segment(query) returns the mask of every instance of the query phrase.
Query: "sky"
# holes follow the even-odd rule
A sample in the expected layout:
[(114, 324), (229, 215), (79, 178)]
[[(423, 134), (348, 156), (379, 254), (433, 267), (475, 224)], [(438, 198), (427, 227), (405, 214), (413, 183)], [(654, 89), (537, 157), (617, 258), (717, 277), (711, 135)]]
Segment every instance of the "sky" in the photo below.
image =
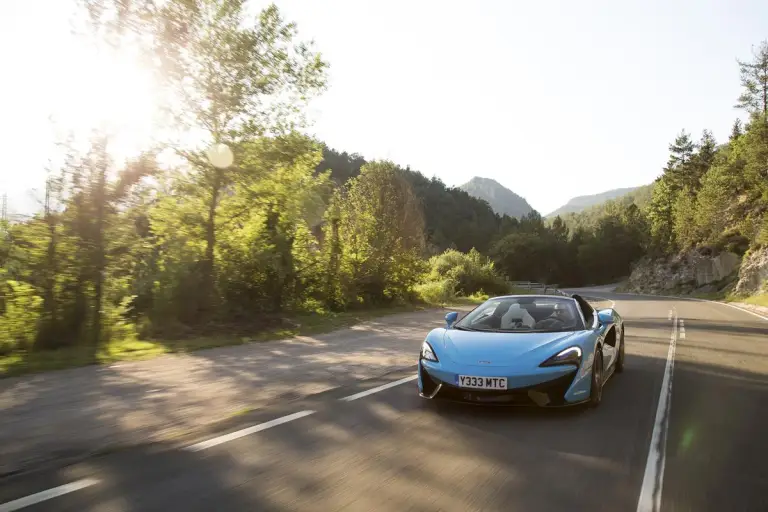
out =
[[(698, 138), (703, 129), (710, 129), (719, 141), (726, 140), (734, 119), (743, 115), (733, 107), (740, 90), (736, 58), (749, 59), (751, 47), (768, 37), (768, 3), (763, 0), (552, 0), (545, 2), (502, 0), (453, 1), (449, 0), (277, 0), (286, 18), (297, 23), (300, 37), (313, 40), (330, 65), (328, 90), (310, 105), (311, 132), (336, 150), (359, 153), (368, 158), (387, 158), (456, 187), (474, 176), (491, 177), (525, 198), (544, 215), (576, 196), (653, 182), (667, 160), (669, 144), (683, 128)], [(30, 207), (30, 188), (41, 189), (52, 131), (48, 116), (67, 102), (62, 83), (73, 60), (83, 63), (65, 21), (69, 0), (46, 0), (47, 6), (25, 0), (4, 0), (0, 10), (0, 62), (6, 71), (0, 86), (0, 144), (6, 157), (0, 172), (0, 191), (8, 192), (12, 210)], [(122, 125), (140, 140), (141, 118)], [(267, 2), (253, 0), (250, 8), (255, 11)]]

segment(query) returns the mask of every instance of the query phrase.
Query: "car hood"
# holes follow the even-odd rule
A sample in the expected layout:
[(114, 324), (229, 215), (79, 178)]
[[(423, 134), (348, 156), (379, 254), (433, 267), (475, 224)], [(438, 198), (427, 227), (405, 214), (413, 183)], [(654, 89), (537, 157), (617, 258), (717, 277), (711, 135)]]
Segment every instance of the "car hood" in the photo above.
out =
[(555, 353), (558, 348), (561, 350), (576, 343), (583, 331), (575, 332), (503, 333), (492, 333), (451, 329), (445, 331), (443, 339), (444, 351), (453, 362), (467, 365), (490, 366), (504, 366), (517, 365), (530, 359), (537, 365)]

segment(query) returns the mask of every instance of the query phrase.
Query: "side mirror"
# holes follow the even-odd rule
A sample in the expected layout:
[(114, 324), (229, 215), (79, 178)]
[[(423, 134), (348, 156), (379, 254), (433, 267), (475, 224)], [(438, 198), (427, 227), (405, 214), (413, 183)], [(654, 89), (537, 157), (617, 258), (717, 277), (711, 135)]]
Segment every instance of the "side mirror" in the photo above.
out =
[(447, 326), (447, 328), (451, 328), (453, 324), (457, 321), (458, 316), (458, 312), (450, 312), (445, 315), (445, 319)]
[(605, 309), (598, 311), (597, 316), (598, 314), (598, 319), (601, 325), (606, 325), (606, 326), (610, 325), (614, 323), (613, 314), (613, 309)]

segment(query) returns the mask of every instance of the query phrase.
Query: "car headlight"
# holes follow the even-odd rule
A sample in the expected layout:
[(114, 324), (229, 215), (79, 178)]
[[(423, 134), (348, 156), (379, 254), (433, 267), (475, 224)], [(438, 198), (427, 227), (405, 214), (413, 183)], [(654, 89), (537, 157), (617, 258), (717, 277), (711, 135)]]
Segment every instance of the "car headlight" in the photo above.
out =
[(551, 357), (541, 364), (540, 366), (574, 365), (579, 366), (581, 363), (582, 351), (579, 347), (575, 346), (566, 349)]
[(420, 358), (423, 359), (434, 362), (438, 362), (438, 359), (435, 354), (432, 348), (427, 341), (424, 341), (421, 348)]

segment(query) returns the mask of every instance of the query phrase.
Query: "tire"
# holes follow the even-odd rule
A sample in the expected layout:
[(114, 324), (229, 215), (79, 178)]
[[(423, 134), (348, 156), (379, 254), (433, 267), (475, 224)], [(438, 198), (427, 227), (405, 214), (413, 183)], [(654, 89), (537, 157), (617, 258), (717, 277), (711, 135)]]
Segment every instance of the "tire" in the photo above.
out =
[(603, 361), (602, 352), (598, 350), (595, 355), (592, 370), (592, 374), (590, 394), (588, 405), (593, 408), (599, 406), (602, 400), (603, 380), (604, 380), (603, 373)]
[(622, 326), (622, 330), (620, 336), (620, 345), (618, 358), (616, 364), (616, 372), (621, 373), (624, 371), (625, 361), (625, 348), (624, 333), (624, 329)]

